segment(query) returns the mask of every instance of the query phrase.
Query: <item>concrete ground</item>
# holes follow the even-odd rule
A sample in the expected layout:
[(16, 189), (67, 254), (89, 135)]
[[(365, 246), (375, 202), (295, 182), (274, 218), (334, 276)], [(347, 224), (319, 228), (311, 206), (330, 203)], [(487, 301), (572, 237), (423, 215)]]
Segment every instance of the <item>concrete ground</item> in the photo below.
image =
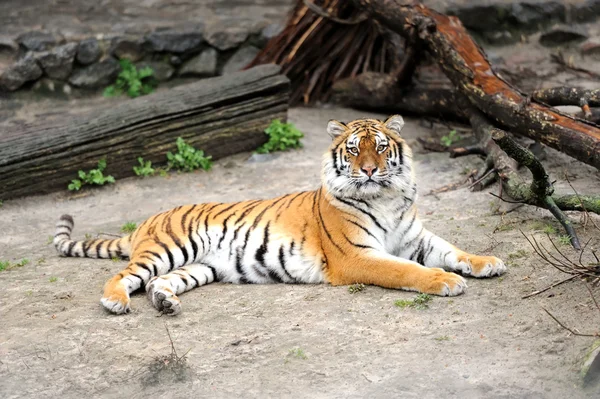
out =
[[(568, 283), (524, 301), (521, 297), (565, 277), (537, 257), (519, 231), (548, 240), (540, 231), (547, 225), (557, 226), (547, 211), (501, 203), (486, 192), (473, 193), (465, 188), (428, 195), (432, 190), (465, 179), (464, 172), (482, 164), (476, 156), (450, 160), (446, 154), (423, 153), (414, 139), (433, 132), (417, 120), (408, 120), (404, 135), (413, 146), (420, 190), (420, 215), (431, 230), (467, 251), (501, 257), (510, 267), (503, 278), (470, 280), (467, 294), (453, 298), (435, 297), (426, 310), (396, 308), (395, 300), (414, 298), (415, 294), (369, 286), (354, 295), (346, 288), (323, 285), (242, 285), (212, 284), (182, 295), (183, 313), (176, 317), (160, 317), (143, 294), (133, 295), (131, 315), (111, 316), (98, 304), (104, 282), (127, 264), (123, 261), (59, 258), (49, 241), (56, 219), (65, 212), (75, 216), (75, 238), (102, 233), (119, 234), (120, 227), (128, 220), (139, 223), (153, 214), (184, 203), (262, 198), (318, 187), (321, 155), (330, 143), (324, 128), (328, 119), (350, 120), (367, 114), (339, 108), (291, 109), (290, 118), (306, 135), (303, 149), (252, 161), (247, 153), (219, 161), (210, 172), (119, 180), (114, 186), (70, 194), (66, 192), (5, 202), (0, 209), (0, 259), (15, 263), (27, 258), (30, 263), (0, 273), (0, 397), (72, 398), (89, 397), (127, 398), (158, 397), (250, 397), (553, 398), (588, 398), (600, 396), (600, 386), (582, 387), (578, 371), (592, 339), (570, 335), (542, 311), (542, 305), (568, 325), (583, 332), (598, 331), (600, 317), (582, 283)], [(566, 169), (577, 191), (600, 194), (599, 172), (550, 150), (546, 164), (554, 179), (561, 180)], [(578, 214), (570, 215), (584, 242), (599, 232), (580, 224)], [(174, 360), (167, 327), (177, 354), (186, 360)], [(571, 189), (561, 182), (556, 191), (566, 193)], [(559, 246), (569, 256), (575, 256), (568, 246)], [(497, 185), (486, 191), (498, 192)]]

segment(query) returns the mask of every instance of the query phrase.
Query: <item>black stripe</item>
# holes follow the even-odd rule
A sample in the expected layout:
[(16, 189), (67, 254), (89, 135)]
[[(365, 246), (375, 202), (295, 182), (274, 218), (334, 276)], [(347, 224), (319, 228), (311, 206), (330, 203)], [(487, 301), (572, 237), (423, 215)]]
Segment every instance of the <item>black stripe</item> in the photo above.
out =
[(219, 241), (217, 246), (217, 250), (221, 248), (221, 245), (225, 238), (228, 230), (227, 221), (228, 223), (229, 219), (233, 217), (237, 212), (237, 211), (228, 216), (228, 217), (224, 219), (222, 226), (223, 231), (222, 236)]
[(197, 288), (198, 287), (200, 286), (199, 282), (192, 274), (188, 272), (189, 278), (190, 276), (195, 283)]
[(211, 272), (213, 277), (213, 281), (219, 281), (218, 276), (216, 272), (216, 269), (212, 266), (205, 263), (202, 264), (207, 267), (211, 270)]
[(186, 289), (189, 283), (189, 281), (183, 276), (179, 273), (177, 273), (177, 274), (183, 282), (185, 285), (186, 287)]
[(236, 265), (236, 270), (240, 275), (240, 283), (248, 283), (248, 281), (246, 278), (246, 274), (243, 269), (242, 266), (242, 257), (241, 250), (238, 250), (237, 254), (236, 255), (236, 262), (235, 267)]
[(174, 266), (175, 266), (174, 261), (173, 255), (167, 245), (157, 240), (157, 244), (162, 247), (165, 251), (168, 257), (169, 261), (169, 272), (173, 270)]
[(66, 250), (68, 256), (72, 256), (72, 251), (73, 247), (77, 244), (76, 243), (75, 241), (71, 241), (69, 244), (67, 252)]
[(99, 240), (98, 244), (95, 247), (96, 257), (99, 258), (100, 258), (100, 250), (104, 240)]
[(352, 241), (347, 237), (345, 233), (342, 232), (342, 234), (347, 241), (350, 244), (359, 248), (370, 249), (376, 249), (372, 247), (367, 245), (361, 244), (356, 243)]
[(182, 253), (184, 260), (183, 265), (184, 265), (188, 263), (189, 255), (185, 245), (183, 245), (179, 239), (174, 233), (172, 229), (172, 217), (170, 221), (167, 225), (166, 228), (166, 232), (167, 234), (178, 248), (179, 248)]
[(366, 228), (360, 224), (347, 218), (345, 218), (345, 220), (355, 225), (364, 231), (371, 237), (375, 239), (380, 245), (382, 245), (378, 238), (374, 235)]
[(279, 274), (275, 272), (275, 271), (271, 269), (267, 269), (269, 278), (275, 282), (276, 283), (283, 283), (283, 281)]
[(84, 257), (88, 257), (88, 251), (89, 249), (95, 241), (96, 240), (87, 240), (82, 243), (82, 249), (84, 256)]
[(61, 232), (63, 233), (58, 233), (53, 236), (56, 237), (63, 235), (70, 236), (70, 234), (65, 232)]
[(208, 230), (208, 219), (210, 215), (208, 214), (207, 213), (204, 223), (205, 231), (208, 241), (208, 247), (210, 251), (211, 243), (211, 239)]
[(142, 286), (145, 285), (145, 282), (143, 278), (137, 274), (133, 273), (130, 272), (129, 275), (137, 278), (140, 280)]
[(257, 249), (255, 255), (255, 259), (260, 263), (263, 268), (267, 268), (266, 267), (264, 260), (265, 254), (266, 254), (269, 240), (269, 233), (270, 221), (265, 227), (264, 231), (263, 242)]
[(150, 277), (154, 276), (153, 275), (152, 272), (148, 266), (140, 262), (136, 262), (135, 264), (140, 267), (144, 269), (149, 273)]
[(295, 241), (292, 240), (290, 245), (289, 252), (290, 256), (293, 256), (293, 251), (295, 248)]
[(212, 217), (216, 219), (219, 216), (225, 212), (226, 212), (237, 205), (239, 204), (237, 203), (233, 203), (235, 204), (232, 204), (226, 208), (220, 211), (214, 215)]
[[(292, 277), (290, 273), (288, 271), (285, 265), (286, 261), (285, 262), (285, 257), (284, 248), (282, 244), (279, 249), (279, 255), (278, 257), (280, 265), (285, 274), (288, 278), (294, 282), (296, 282), (296, 279)], [(290, 254), (291, 252), (291, 248), (293, 248), (293, 246), (294, 242), (292, 240), (292, 244), (290, 250)]]
[[(335, 199), (357, 210), (370, 217), (371, 219), (376, 225), (378, 227), (386, 233), (387, 233), (387, 231), (377, 220), (374, 215), (367, 211), (344, 199), (334, 196)], [(365, 201), (355, 199), (355, 200), (360, 202), (364, 202)]]
[[(317, 201), (317, 205), (319, 220), (320, 218), (320, 223), (328, 238), (335, 247), (343, 254), (345, 254), (345, 253), (341, 247), (334, 241), (330, 233), (325, 225), (322, 215), (320, 205), (320, 201)], [(319, 191), (320, 193), (320, 188)]]
[(68, 225), (58, 224), (54, 227), (56, 227), (56, 229), (62, 228), (66, 228), (70, 230), (70, 231), (72, 230), (72, 226)]

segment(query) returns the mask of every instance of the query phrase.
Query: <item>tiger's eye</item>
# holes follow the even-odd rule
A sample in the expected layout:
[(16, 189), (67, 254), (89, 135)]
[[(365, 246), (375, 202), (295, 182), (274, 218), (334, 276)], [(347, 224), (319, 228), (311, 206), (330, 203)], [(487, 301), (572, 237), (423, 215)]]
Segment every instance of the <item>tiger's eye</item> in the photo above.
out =
[(382, 152), (388, 147), (384, 145), (381, 145), (377, 147), (377, 151), (380, 152)]
[(358, 152), (357, 148), (353, 147), (351, 148), (349, 148), (349, 152), (354, 155), (357, 155), (358, 153)]

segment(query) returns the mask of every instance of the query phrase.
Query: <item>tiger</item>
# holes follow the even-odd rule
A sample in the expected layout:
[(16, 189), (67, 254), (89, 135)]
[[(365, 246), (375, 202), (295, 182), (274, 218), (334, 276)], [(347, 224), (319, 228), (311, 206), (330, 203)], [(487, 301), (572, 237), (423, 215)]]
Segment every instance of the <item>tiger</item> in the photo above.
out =
[(116, 239), (90, 239), (76, 242), (70, 238), (74, 223), (72, 216), (64, 215), (57, 222), (53, 243), (61, 256), (129, 259), (127, 267), (106, 282), (101, 303), (110, 313), (122, 314), (131, 312), (130, 294), (143, 287), (152, 305), (162, 314), (177, 315), (182, 309), (180, 294), (213, 282), (242, 284), (253, 283), (329, 284), (333, 286), (363, 284), (443, 296), (455, 296), (465, 292), (467, 285), (463, 276), (486, 277), (501, 275), (506, 271), (505, 263), (493, 256), (477, 256), (461, 250), (425, 229), (417, 214), (417, 189), (411, 150), (400, 134), (405, 122), (401, 115), (393, 115), (383, 121), (375, 119), (359, 119), (346, 123), (330, 120), (326, 129), (333, 141), (323, 158), (320, 188), (313, 191), (298, 192), (264, 200), (251, 200), (233, 203), (208, 203), (180, 206), (148, 218), (132, 234)]

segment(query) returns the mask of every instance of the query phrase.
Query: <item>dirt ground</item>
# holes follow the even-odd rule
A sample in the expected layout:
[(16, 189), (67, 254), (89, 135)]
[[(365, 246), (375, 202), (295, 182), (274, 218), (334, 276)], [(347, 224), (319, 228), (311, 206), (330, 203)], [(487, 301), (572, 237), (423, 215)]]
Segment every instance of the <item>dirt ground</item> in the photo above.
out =
[[(557, 226), (547, 211), (524, 206), (502, 216), (498, 213), (515, 207), (498, 201), (486, 192), (472, 193), (466, 188), (427, 196), (431, 190), (465, 178), (463, 172), (483, 163), (476, 156), (449, 160), (446, 154), (422, 153), (414, 138), (433, 133), (419, 120), (408, 120), (404, 135), (413, 145), (420, 192), (420, 214), (430, 229), (467, 251), (501, 257), (510, 265), (506, 276), (487, 280), (470, 279), (467, 294), (453, 298), (435, 297), (426, 310), (396, 308), (395, 300), (414, 298), (415, 294), (370, 286), (352, 295), (347, 288), (322, 285), (242, 285), (212, 284), (182, 295), (183, 313), (175, 317), (159, 316), (143, 294), (133, 295), (131, 315), (111, 316), (98, 304), (104, 282), (127, 264), (108, 260), (59, 258), (48, 241), (57, 218), (65, 212), (75, 217), (74, 237), (102, 233), (118, 234), (125, 221), (140, 222), (152, 214), (184, 203), (262, 198), (318, 187), (321, 155), (330, 143), (324, 128), (328, 119), (350, 120), (367, 114), (340, 108), (292, 109), (289, 118), (306, 134), (304, 149), (253, 160), (246, 153), (217, 162), (212, 171), (141, 179), (133, 178), (74, 197), (66, 192), (5, 202), (0, 210), (0, 259), (15, 262), (28, 258), (29, 264), (0, 273), (0, 398), (160, 397), (243, 397), (562, 398), (588, 398), (600, 396), (600, 386), (583, 387), (577, 372), (592, 339), (572, 336), (541, 311), (543, 305), (565, 323), (582, 331), (597, 331), (600, 316), (581, 283), (568, 283), (525, 301), (520, 297), (565, 277), (536, 257), (519, 231), (545, 238), (540, 230), (547, 224)], [(579, 192), (600, 193), (599, 172), (550, 150), (546, 165), (556, 179), (566, 169)], [(594, 232), (588, 227), (584, 232), (577, 215), (571, 215), (584, 243)], [(173, 361), (167, 326), (179, 357), (186, 354), (184, 362)], [(558, 192), (569, 192), (569, 187), (559, 183)], [(498, 192), (497, 185), (486, 191)], [(565, 253), (574, 253), (564, 244)]]

